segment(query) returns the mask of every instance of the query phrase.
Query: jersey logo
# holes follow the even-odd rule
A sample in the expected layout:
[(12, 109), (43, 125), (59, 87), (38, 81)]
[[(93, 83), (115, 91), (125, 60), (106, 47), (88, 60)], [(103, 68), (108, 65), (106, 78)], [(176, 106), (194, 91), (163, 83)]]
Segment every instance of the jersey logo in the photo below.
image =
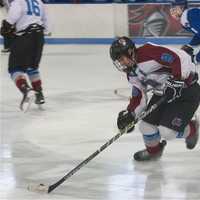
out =
[(181, 118), (175, 117), (172, 121), (171, 123), (173, 127), (181, 127), (182, 123), (183, 123)]
[(169, 63), (172, 63), (174, 60), (174, 58), (171, 54), (167, 53), (163, 53), (161, 56), (161, 61)]

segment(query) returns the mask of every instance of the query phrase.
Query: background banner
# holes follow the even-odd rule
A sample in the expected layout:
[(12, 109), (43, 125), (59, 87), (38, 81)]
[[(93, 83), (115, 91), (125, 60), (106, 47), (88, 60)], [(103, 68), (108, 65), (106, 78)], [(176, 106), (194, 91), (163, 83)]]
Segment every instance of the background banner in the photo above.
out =
[[(153, 37), (166, 36), (176, 36), (181, 37), (190, 36), (191, 34), (183, 29), (179, 22), (178, 22), (171, 17), (169, 12), (170, 6), (170, 4), (142, 4), (140, 5), (136, 4), (138, 5), (128, 5), (128, 18), (129, 36), (134, 37), (150, 37), (155, 36)], [(198, 4), (192, 4), (191, 7), (197, 7), (200, 5)]]

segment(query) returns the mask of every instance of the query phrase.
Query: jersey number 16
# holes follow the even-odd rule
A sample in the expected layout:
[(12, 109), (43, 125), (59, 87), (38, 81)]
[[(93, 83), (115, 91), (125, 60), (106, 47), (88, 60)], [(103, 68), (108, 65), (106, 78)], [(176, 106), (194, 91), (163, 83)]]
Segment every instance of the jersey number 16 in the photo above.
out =
[(39, 4), (37, 0), (26, 0), (27, 6), (28, 8), (27, 15), (33, 15), (40, 16), (40, 9)]

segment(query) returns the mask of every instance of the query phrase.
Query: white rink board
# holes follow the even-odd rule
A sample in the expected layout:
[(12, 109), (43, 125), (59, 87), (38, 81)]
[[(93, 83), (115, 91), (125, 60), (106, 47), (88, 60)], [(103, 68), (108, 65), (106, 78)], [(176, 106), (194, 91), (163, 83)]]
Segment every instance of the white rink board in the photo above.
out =
[(47, 8), (49, 16), (50, 26), (52, 30), (53, 37), (78, 38), (96, 38), (113, 37), (116, 35), (128, 35), (128, 22), (127, 5), (125, 4), (65, 4), (54, 4), (52, 5), (47, 5)]

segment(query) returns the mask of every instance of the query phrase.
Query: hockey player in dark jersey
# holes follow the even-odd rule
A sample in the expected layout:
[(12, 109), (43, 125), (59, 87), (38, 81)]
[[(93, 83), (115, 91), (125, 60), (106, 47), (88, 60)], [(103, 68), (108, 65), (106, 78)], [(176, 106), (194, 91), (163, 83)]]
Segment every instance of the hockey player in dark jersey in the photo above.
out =
[[(192, 120), (193, 116), (199, 105), (200, 101), (200, 87), (197, 82), (198, 76), (195, 70), (195, 64), (191, 61), (191, 57), (183, 50), (176, 48), (168, 48), (150, 43), (147, 43), (137, 49), (135, 45), (128, 37), (120, 37), (113, 42), (110, 48), (110, 55), (113, 62), (117, 69), (126, 73), (129, 82), (132, 86), (132, 96), (126, 110), (121, 111), (118, 116), (117, 123), (118, 128), (122, 130), (129, 127), (128, 133), (133, 130), (134, 126), (130, 127), (130, 124), (132, 124), (140, 113), (154, 104), (163, 96), (166, 98), (166, 101), (159, 107), (140, 122), (139, 128), (142, 134), (146, 148), (134, 154), (134, 159), (138, 161), (143, 161), (156, 159), (160, 157), (166, 144), (166, 140), (177, 138), (184, 138), (187, 149), (193, 149), (197, 143), (199, 132), (199, 123), (197, 119)], [(150, 100), (148, 101), (147, 89), (153, 88), (154, 93)]]
[(189, 43), (183, 46), (182, 49), (192, 56), (192, 58), (195, 63), (199, 63), (200, 61), (200, 51), (194, 55), (194, 48), (200, 45), (200, 8), (188, 8), (187, 0), (175, 0), (172, 2), (172, 6), (170, 10), (171, 16), (180, 22), (184, 29), (194, 34), (194, 35)]

